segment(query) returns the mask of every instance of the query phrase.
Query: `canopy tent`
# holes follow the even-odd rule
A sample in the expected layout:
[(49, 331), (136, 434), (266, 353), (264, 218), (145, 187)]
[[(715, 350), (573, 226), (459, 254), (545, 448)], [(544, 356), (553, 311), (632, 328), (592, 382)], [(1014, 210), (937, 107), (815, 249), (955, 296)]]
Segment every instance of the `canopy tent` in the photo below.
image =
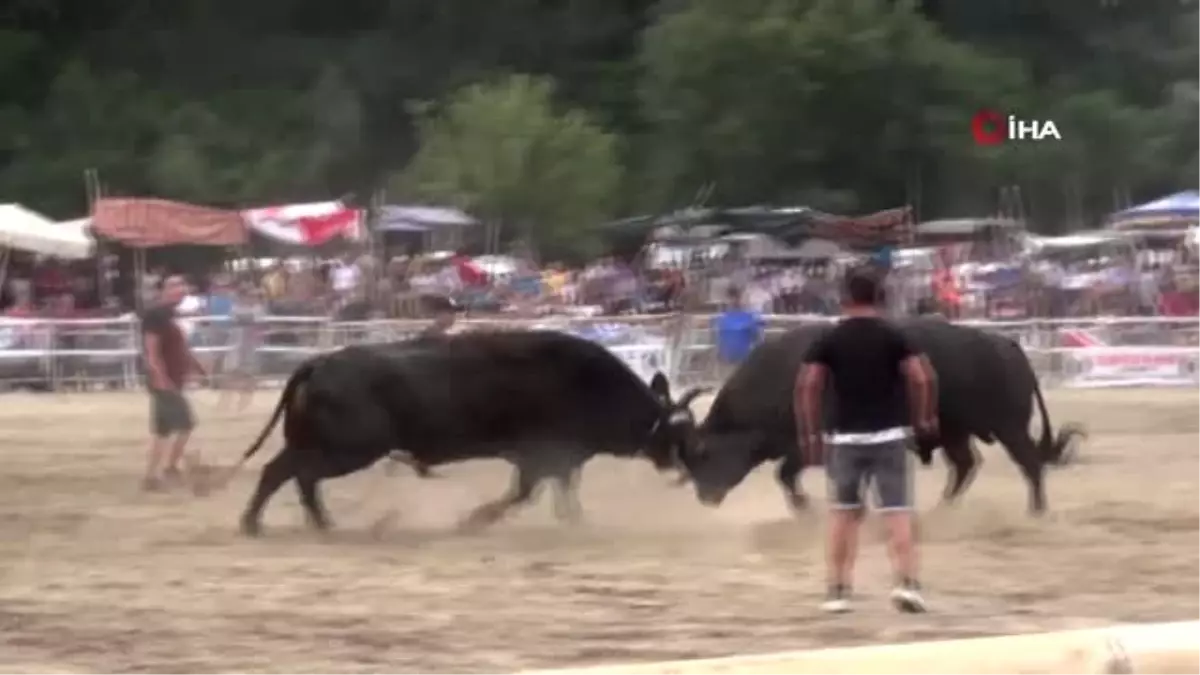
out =
[(964, 218), (960, 219), (947, 219), (922, 222), (915, 227), (917, 239), (941, 237), (970, 239), (975, 238), (990, 230), (1013, 231), (1021, 231), (1025, 228), (1021, 222), (1007, 219), (983, 218)]
[(1129, 241), (1120, 235), (1112, 232), (1100, 231), (1078, 232), (1073, 234), (1060, 236), (1032, 236), (1027, 239), (1031, 252), (1053, 251), (1067, 249), (1075, 249)]
[(236, 246), (247, 242), (246, 227), (241, 215), (235, 211), (205, 207), (159, 199), (99, 199), (94, 204), (92, 218), (92, 231), (136, 249), (176, 245)]
[(841, 256), (844, 252), (843, 248), (834, 242), (827, 240), (814, 238), (805, 242), (799, 247), (796, 250), (797, 257), (807, 260), (831, 260)]
[(1179, 225), (1183, 223), (1191, 223), (1200, 222), (1200, 191), (1189, 190), (1167, 196), (1147, 203), (1124, 210), (1110, 216), (1109, 225), (1115, 229), (1135, 229), (1139, 227)]
[(68, 259), (82, 259), (91, 256), (94, 249), (94, 242), (86, 230), (88, 223), (87, 219), (58, 223), (17, 204), (0, 205), (0, 247)]
[(120, 243), (132, 250), (134, 288), (140, 290), (132, 295), (136, 307), (140, 312), (145, 297), (142, 292), (147, 264), (147, 250), (184, 245), (208, 248), (200, 255), (209, 254), (220, 250), (206, 247), (242, 246), (248, 242), (247, 228), (240, 212), (152, 198), (103, 198), (94, 201), (91, 219), (93, 233)]
[(610, 236), (638, 236), (645, 238), (657, 228), (672, 226), (690, 235), (700, 226), (723, 227), (726, 231), (767, 233), (791, 246), (810, 238), (826, 239), (848, 248), (871, 249), (887, 245), (903, 245), (912, 241), (912, 207), (904, 206), (857, 216), (844, 216), (826, 213), (807, 207), (778, 207), (755, 206), (726, 209), (692, 208), (661, 216), (642, 216), (606, 223), (599, 227)]
[(452, 208), (424, 206), (386, 205), (379, 209), (376, 230), (382, 232), (426, 232), (445, 227), (464, 227), (477, 224), (476, 220), (461, 210)]
[(902, 206), (858, 216), (842, 216), (811, 211), (808, 236), (828, 240), (847, 248), (864, 250), (876, 249), (884, 246), (900, 246), (910, 244), (914, 238), (913, 210), (911, 206)]
[(0, 289), (4, 288), (10, 259), (11, 251), (17, 250), (68, 259), (81, 259), (90, 257), (94, 249), (94, 242), (87, 232), (88, 219), (59, 223), (17, 204), (0, 204)]

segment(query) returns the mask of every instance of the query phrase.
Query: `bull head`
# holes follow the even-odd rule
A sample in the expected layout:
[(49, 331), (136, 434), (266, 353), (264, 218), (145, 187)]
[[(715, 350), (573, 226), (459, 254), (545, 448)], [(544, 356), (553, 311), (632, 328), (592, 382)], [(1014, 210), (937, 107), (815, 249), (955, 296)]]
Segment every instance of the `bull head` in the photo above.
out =
[(690, 481), (690, 473), (683, 455), (687, 453), (693, 453), (698, 450), (696, 440), (696, 418), (690, 406), (698, 397), (712, 390), (707, 387), (695, 387), (686, 391), (671, 407), (671, 413), (668, 420), (674, 440), (671, 445), (671, 456), (672, 462), (679, 473), (678, 477), (673, 484), (680, 487)]
[(676, 408), (690, 409), (690, 405), (696, 398), (713, 390), (709, 387), (695, 387), (686, 391), (675, 404)]
[(668, 382), (662, 373), (656, 373), (649, 386), (662, 408), (662, 416), (655, 424), (651, 431), (652, 436), (657, 436), (660, 450), (664, 446), (671, 465), (680, 473), (679, 484), (687, 481), (688, 472), (682, 454), (688, 452), (694, 442), (696, 422), (690, 407), (697, 397), (709, 391), (708, 388), (699, 387), (689, 389), (677, 400), (672, 399)]

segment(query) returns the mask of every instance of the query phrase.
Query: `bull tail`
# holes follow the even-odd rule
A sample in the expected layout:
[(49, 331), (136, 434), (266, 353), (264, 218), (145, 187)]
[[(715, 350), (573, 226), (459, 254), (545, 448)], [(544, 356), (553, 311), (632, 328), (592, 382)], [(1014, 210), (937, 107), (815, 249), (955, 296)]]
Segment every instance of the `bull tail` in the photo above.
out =
[(1083, 428), (1076, 425), (1065, 425), (1060, 428), (1058, 434), (1054, 435), (1051, 422), (1039, 382), (1035, 378), (1034, 383), (1034, 394), (1042, 421), (1042, 432), (1038, 443), (1039, 453), (1047, 464), (1062, 466), (1071, 463), (1074, 458), (1074, 452), (1067, 452), (1068, 447), (1073, 447), (1072, 441), (1077, 437), (1086, 437), (1086, 432)]
[(229, 468), (225, 475), (218, 481), (219, 487), (225, 487), (247, 461), (258, 452), (286, 412), (294, 402), (301, 387), (308, 379), (313, 369), (313, 362), (310, 360), (299, 367), (289, 378), (280, 396), (278, 403), (264, 429), (235, 465)]

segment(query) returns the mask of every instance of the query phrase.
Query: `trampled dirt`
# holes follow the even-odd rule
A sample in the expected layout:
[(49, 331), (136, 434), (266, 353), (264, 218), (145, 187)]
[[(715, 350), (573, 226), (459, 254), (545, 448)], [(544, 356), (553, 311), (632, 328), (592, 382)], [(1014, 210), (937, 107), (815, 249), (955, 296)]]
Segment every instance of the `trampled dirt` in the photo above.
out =
[[(264, 539), (242, 539), (235, 526), (263, 460), (238, 476), (229, 489), (200, 499), (183, 490), (162, 496), (138, 493), (148, 417), (146, 397), (136, 394), (7, 395), (0, 408), (0, 667), (11, 672), (302, 672), (505, 671), (572, 664), (683, 658), (888, 641), (958, 637), (1102, 625), (1115, 622), (1193, 619), (1198, 615), (1198, 457), (1197, 391), (1120, 390), (1050, 393), (1054, 422), (1081, 421), (1092, 431), (1079, 465), (1049, 475), (1050, 516), (1027, 517), (1025, 485), (1001, 448), (984, 446), (985, 465), (960, 507), (935, 509), (946, 473), (941, 463), (918, 472), (925, 577), (932, 613), (899, 617), (887, 606), (888, 566), (875, 521), (861, 551), (858, 612), (832, 619), (815, 611), (823, 586), (821, 503), (800, 520), (790, 516), (768, 471), (754, 475), (718, 510), (706, 509), (640, 461), (597, 460), (584, 470), (582, 496), (588, 523), (573, 529), (555, 524), (546, 499), (485, 534), (464, 537), (450, 532), (459, 515), (508, 486), (507, 466), (482, 462), (441, 469), (444, 479), (420, 480), (406, 470), (389, 477), (382, 467), (323, 485), (338, 530), (324, 539), (306, 530), (293, 488), (285, 488), (268, 507)], [(230, 465), (263, 425), (276, 393), (261, 391), (248, 414), (219, 413), (209, 393), (195, 395), (200, 424), (195, 443), (209, 461)], [(816, 498), (824, 492), (822, 480), (811, 471), (804, 482)]]

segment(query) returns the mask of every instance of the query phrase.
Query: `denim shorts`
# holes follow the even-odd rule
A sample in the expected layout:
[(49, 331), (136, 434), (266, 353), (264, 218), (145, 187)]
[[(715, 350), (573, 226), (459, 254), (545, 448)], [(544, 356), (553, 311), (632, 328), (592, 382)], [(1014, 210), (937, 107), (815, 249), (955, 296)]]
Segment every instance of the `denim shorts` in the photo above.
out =
[(908, 462), (907, 440), (892, 440), (877, 443), (865, 444), (844, 443), (827, 445), (826, 469), (829, 480), (830, 497), (834, 508), (843, 509), (858, 509), (864, 506), (864, 496), (868, 483), (873, 484), (877, 500), (877, 509), (882, 511), (911, 509), (911, 474)]

